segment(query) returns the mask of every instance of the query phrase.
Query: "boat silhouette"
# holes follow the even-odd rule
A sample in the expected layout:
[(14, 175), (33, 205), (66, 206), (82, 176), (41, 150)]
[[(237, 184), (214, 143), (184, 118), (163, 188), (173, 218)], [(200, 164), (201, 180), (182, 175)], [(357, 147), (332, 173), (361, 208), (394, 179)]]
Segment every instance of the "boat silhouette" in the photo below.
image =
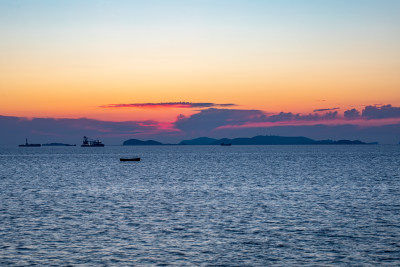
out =
[(120, 158), (120, 161), (140, 161), (140, 157), (135, 157), (137, 158)]

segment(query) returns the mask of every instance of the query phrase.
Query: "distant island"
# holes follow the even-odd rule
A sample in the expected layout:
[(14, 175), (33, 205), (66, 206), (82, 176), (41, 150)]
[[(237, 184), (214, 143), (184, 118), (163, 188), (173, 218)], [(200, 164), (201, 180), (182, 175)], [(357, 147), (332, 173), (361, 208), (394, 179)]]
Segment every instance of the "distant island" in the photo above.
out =
[[(377, 142), (369, 143), (363, 142), (359, 140), (315, 140), (305, 137), (295, 137), (273, 136), (257, 136), (250, 138), (239, 138), (229, 139), (227, 138), (217, 139), (206, 137), (202, 137), (189, 140), (185, 140), (181, 141), (178, 145), (219, 145), (223, 144), (240, 145), (357, 145), (378, 144)], [(167, 145), (153, 140), (143, 141), (136, 139), (130, 139), (122, 143), (125, 145), (132, 145), (136, 146), (153, 145)]]
[(41, 144), (36, 144), (28, 143), (28, 139), (26, 137), (26, 141), (25, 144), (20, 144), (19, 147), (41, 147)]
[(46, 144), (42, 144), (42, 146), (76, 146), (76, 144), (71, 144), (57, 143), (48, 143)]
[(160, 145), (164, 145), (163, 143), (152, 140), (143, 141), (136, 139), (130, 139), (128, 140), (123, 142), (123, 145), (126, 146), (143, 146)]

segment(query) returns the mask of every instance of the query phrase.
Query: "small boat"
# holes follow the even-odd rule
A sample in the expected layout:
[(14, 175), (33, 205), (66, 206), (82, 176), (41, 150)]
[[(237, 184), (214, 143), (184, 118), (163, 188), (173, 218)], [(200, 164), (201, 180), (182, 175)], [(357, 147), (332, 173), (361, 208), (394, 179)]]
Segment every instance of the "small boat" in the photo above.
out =
[(138, 158), (120, 158), (120, 161), (140, 161), (140, 157), (136, 157)]
[(224, 146), (231, 146), (231, 143), (222, 143), (219, 145)]

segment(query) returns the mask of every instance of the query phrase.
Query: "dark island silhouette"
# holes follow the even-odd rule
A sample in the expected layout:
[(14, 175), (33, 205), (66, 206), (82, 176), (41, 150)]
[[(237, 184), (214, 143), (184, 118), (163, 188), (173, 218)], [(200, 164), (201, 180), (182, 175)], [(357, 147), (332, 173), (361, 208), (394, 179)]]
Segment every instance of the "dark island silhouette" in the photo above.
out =
[(152, 140), (143, 141), (136, 139), (130, 139), (128, 140), (123, 142), (124, 147), (125, 146), (129, 145), (134, 146), (143, 146), (160, 145), (164, 145), (163, 143)]
[(58, 143), (45, 143), (47, 144), (42, 144), (42, 146), (76, 146), (76, 144), (72, 144)]
[(206, 137), (199, 137), (201, 138), (197, 138), (189, 140), (184, 140), (179, 143), (181, 145), (210, 145), (215, 142), (217, 141), (217, 139)]
[(41, 147), (41, 144), (36, 144), (28, 143), (28, 139), (26, 137), (26, 141), (25, 144), (20, 144), (19, 147)]
[[(369, 143), (363, 142), (359, 140), (337, 140), (339, 141), (331, 140), (314, 140), (310, 138), (300, 136), (298, 137), (270, 136), (256, 136), (251, 138), (237, 138), (231, 139), (227, 138), (217, 139), (206, 137), (202, 137), (189, 140), (185, 140), (181, 141), (178, 145), (221, 145), (223, 146), (228, 144), (231, 145), (357, 145), (378, 144), (377, 142)], [(136, 139), (130, 139), (122, 143), (125, 145), (168, 145), (153, 140), (143, 141)]]

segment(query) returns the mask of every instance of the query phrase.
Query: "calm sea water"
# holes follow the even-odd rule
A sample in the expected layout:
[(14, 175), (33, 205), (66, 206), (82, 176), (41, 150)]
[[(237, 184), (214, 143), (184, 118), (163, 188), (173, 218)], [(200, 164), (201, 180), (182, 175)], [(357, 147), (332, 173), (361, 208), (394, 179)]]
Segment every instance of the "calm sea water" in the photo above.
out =
[[(375, 146), (172, 146), (84, 148), (78, 147), (0, 148), (0, 265), (156, 265), (215, 265), (238, 266), (299, 265), (400, 265), (400, 146)], [(142, 162), (119, 162), (121, 156), (141, 156)]]

